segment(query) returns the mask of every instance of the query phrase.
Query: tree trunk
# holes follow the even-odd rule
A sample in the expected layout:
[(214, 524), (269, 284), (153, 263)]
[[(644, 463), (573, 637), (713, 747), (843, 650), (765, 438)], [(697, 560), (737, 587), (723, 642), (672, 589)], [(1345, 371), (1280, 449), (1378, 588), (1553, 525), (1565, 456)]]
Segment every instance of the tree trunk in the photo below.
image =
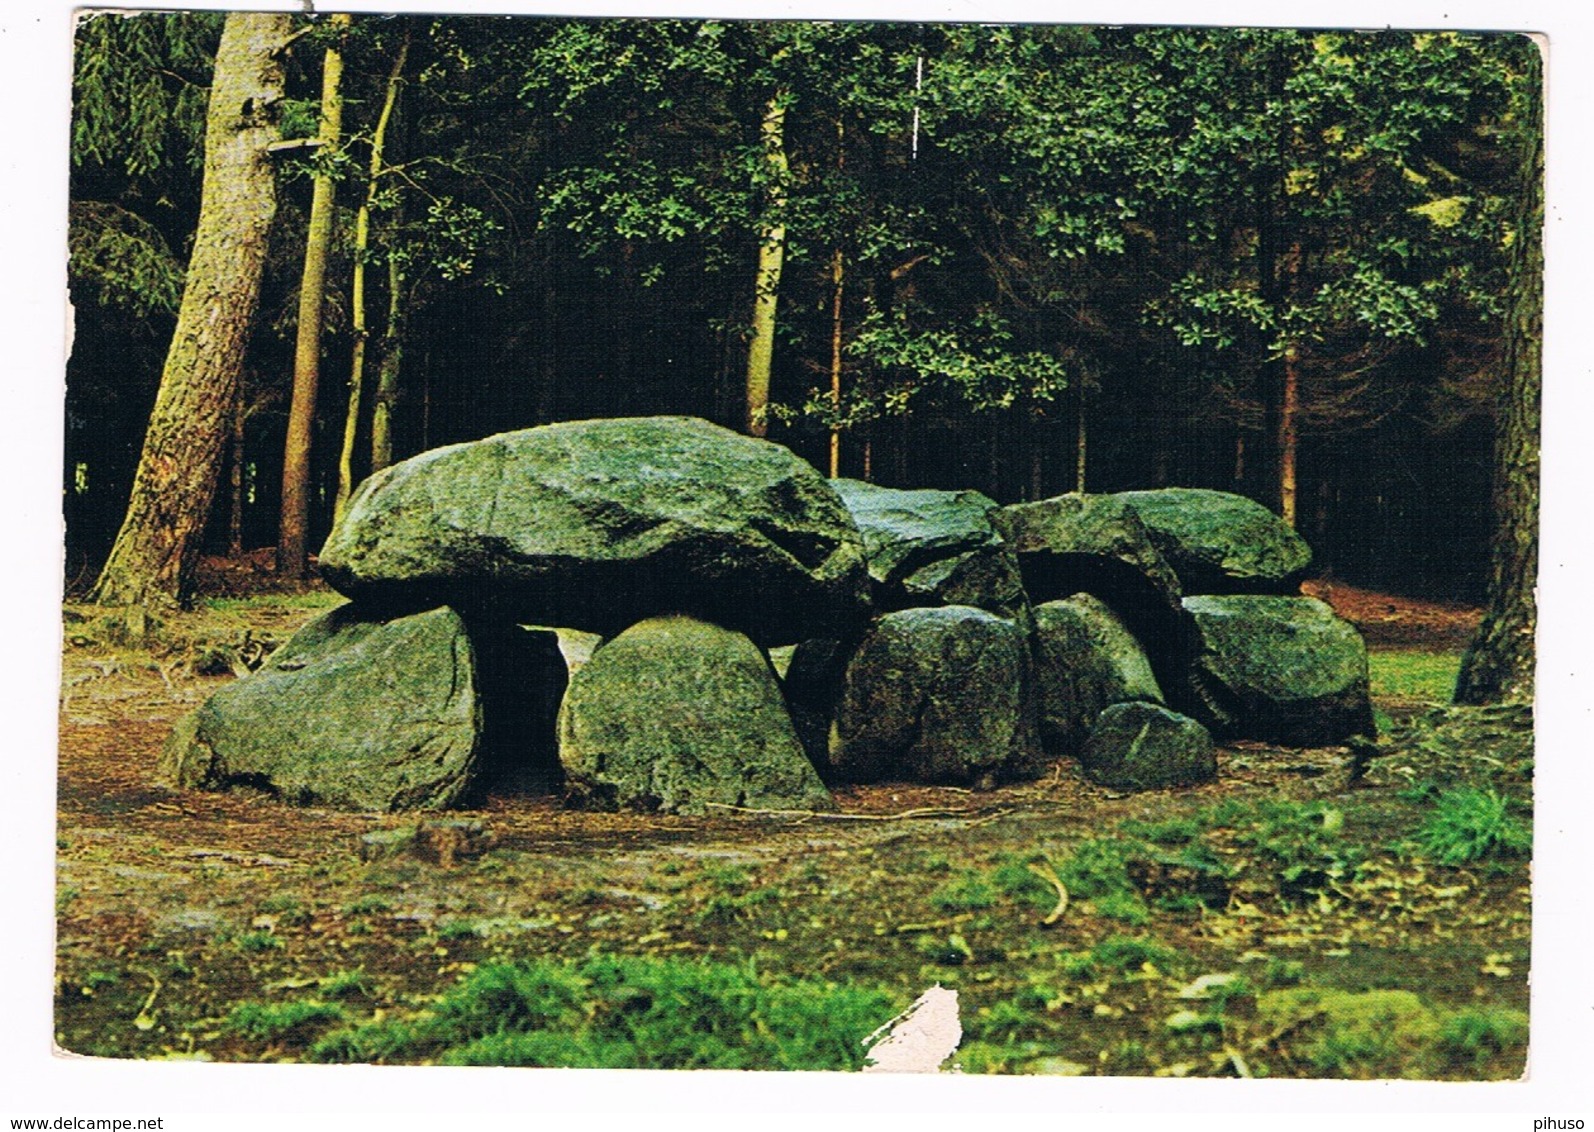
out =
[(396, 260), (390, 257), (388, 267), (388, 309), (378, 364), (378, 374), (373, 406), (371, 434), (371, 470), (373, 474), (391, 465), (393, 461), (392, 430), (392, 416), (397, 403), (403, 351), (403, 308), (402, 304), (403, 274)]
[(841, 409), (842, 391), (843, 302), (844, 294), (844, 261), (842, 248), (838, 245), (833, 251), (832, 268), (833, 295), (831, 329), (830, 392), (832, 412), (837, 416), (830, 429), (829, 460), (829, 474), (832, 479), (840, 476), (841, 429), (839, 418)]
[(207, 115), (201, 209), (178, 318), (148, 426), (126, 516), (91, 598), (107, 605), (168, 604), (186, 599), (200, 540), (214, 498), (239, 386), (243, 359), (256, 314), (270, 226), (276, 207), (275, 180), (266, 146), (277, 136), (272, 113), (285, 92), (281, 54), (292, 31), (287, 14), (229, 13), (217, 53)]
[(768, 103), (761, 129), (767, 178), (767, 220), (761, 233), (755, 279), (755, 295), (746, 373), (746, 401), (745, 428), (750, 436), (767, 435), (768, 414), (777, 304), (784, 260), (786, 231), (783, 215), (787, 197), (786, 183), (789, 167), (784, 145), (785, 91), (777, 91)]
[(1276, 443), (1278, 475), (1279, 513), (1284, 522), (1291, 528), (1297, 527), (1297, 477), (1299, 394), (1298, 353), (1296, 347), (1292, 345), (1286, 349), (1282, 362), (1282, 384)]
[[(311, 488), (310, 458), (318, 388), (327, 258), (331, 242), (335, 183), (328, 172), (315, 175), (299, 301), (292, 395), (285, 444), (277, 564), (278, 573), (293, 578), (306, 578), (308, 571), (307, 543)], [(324, 58), (319, 153), (324, 157), (333, 154), (341, 137), (342, 102), (341, 91), (342, 57), (336, 47), (328, 47)], [(347, 28), (353, 19), (347, 13), (331, 16), (333, 26)]]
[(1533, 701), (1534, 683), (1538, 542), (1540, 401), (1542, 376), (1543, 212), (1541, 107), (1536, 89), (1529, 96), (1528, 129), (1532, 131), (1522, 159), (1519, 214), (1511, 264), (1512, 304), (1505, 330), (1505, 384), (1496, 421), (1492, 507), (1495, 521), (1485, 615), (1462, 663), (1454, 699), (1463, 704)]
[(386, 83), (384, 101), (373, 130), (366, 192), (356, 213), (351, 290), (351, 325), (353, 340), (346, 417), (338, 470), (338, 481), (334, 509), (334, 523), (342, 519), (353, 484), (353, 459), (362, 404), (365, 359), (368, 335), (365, 301), (366, 262), (369, 246), (370, 215), (382, 175), (386, 134), (395, 108), (409, 49), (407, 37), (400, 47)]
[(247, 416), (243, 395), (235, 395), (232, 427), (230, 481), (229, 534), (229, 556), (235, 560), (241, 557), (243, 552), (243, 540), (242, 536), (244, 495), (243, 487), (245, 454), (245, 427)]

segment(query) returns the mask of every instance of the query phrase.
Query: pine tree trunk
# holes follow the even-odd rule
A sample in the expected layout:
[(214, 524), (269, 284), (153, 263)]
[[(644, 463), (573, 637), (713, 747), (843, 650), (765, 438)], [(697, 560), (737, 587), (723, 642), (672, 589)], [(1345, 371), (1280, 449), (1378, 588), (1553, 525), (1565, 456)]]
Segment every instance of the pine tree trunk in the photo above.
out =
[[(303, 578), (309, 573), (307, 545), (311, 488), (311, 453), (318, 389), (327, 260), (331, 242), (335, 184), (331, 176), (322, 172), (314, 178), (303, 273), (299, 298), (293, 384), (285, 445), (277, 562), (278, 573), (288, 577)], [(341, 88), (342, 57), (334, 46), (325, 52), (322, 86), (321, 123), (318, 135), (323, 156), (335, 151), (341, 136), (342, 103)], [(352, 21), (346, 13), (332, 16), (332, 25), (346, 28)]]
[(276, 187), (267, 147), (277, 136), (272, 110), (285, 91), (281, 54), (292, 32), (289, 15), (235, 12), (227, 16), (217, 54), (207, 116), (201, 209), (178, 318), (148, 426), (126, 516), (91, 598), (105, 605), (169, 604), (187, 599), (199, 544), (215, 495), (239, 390), (243, 359), (256, 314), (270, 225), (276, 210)]
[(243, 551), (243, 540), (242, 536), (244, 497), (243, 485), (245, 454), (245, 428), (247, 415), (241, 391), (234, 399), (231, 447), (229, 529), (229, 556), (235, 560), (241, 558)]
[(1456, 703), (1532, 702), (1534, 691), (1536, 609), (1535, 588), (1538, 568), (1539, 450), (1542, 369), (1543, 211), (1541, 109), (1536, 91), (1531, 97), (1528, 129), (1533, 131), (1522, 160), (1521, 204), (1511, 265), (1512, 303), (1506, 328), (1505, 385), (1496, 421), (1492, 507), (1495, 521), (1485, 615), (1463, 660), (1454, 697)]
[(761, 130), (765, 161), (769, 180), (767, 205), (770, 218), (761, 234), (755, 278), (755, 296), (746, 373), (746, 400), (745, 429), (750, 436), (766, 436), (777, 305), (784, 260), (786, 231), (782, 216), (786, 200), (787, 157), (784, 144), (785, 94), (778, 91), (768, 103)]

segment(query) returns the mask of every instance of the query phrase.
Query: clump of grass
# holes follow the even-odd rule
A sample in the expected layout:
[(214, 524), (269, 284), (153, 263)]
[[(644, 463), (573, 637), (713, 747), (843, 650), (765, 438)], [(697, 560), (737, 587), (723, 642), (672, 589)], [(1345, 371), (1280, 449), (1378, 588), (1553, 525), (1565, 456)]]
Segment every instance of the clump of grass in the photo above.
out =
[(1353, 874), (1365, 855), (1363, 848), (1344, 838), (1343, 812), (1324, 802), (1269, 801), (1247, 802), (1231, 799), (1208, 809), (1202, 816), (1209, 826), (1230, 828), (1235, 843), (1248, 849), (1277, 869), (1285, 896), (1321, 891), (1329, 881)]
[(304, 926), (312, 920), (312, 913), (297, 896), (286, 893), (278, 893), (266, 897), (259, 905), (259, 910), (263, 913), (274, 915), (279, 923), (289, 926)]
[(1148, 963), (1165, 973), (1182, 966), (1178, 952), (1153, 938), (1115, 935), (1102, 940), (1086, 952), (1071, 953), (1064, 958), (1062, 966), (1065, 974), (1078, 979), (1127, 974), (1141, 970)]
[(983, 872), (970, 870), (939, 887), (930, 897), (931, 904), (942, 911), (960, 911), (985, 909), (994, 906), (997, 891), (990, 878)]
[(305, 1001), (282, 1003), (243, 1002), (234, 1007), (223, 1023), (223, 1029), (246, 1039), (257, 1041), (270, 1041), (303, 1036), (316, 1025), (345, 1020), (345, 1013), (342, 1007), (332, 1003)]
[(310, 1050), (314, 1061), (440, 1061), (444, 1063), (609, 1068), (857, 1069), (866, 1055), (861, 1041), (894, 1014), (899, 1005), (883, 990), (808, 980), (778, 980), (759, 975), (749, 967), (699, 961), (597, 956), (576, 964), (548, 960), (484, 966), (463, 979), (427, 1014), (410, 1019), (386, 1020), (328, 1034)]
[(281, 940), (269, 931), (250, 931), (237, 936), (234, 942), (238, 949), (245, 952), (256, 953), (282, 948), (283, 944)]
[(1118, 838), (1098, 838), (1081, 843), (1070, 856), (1057, 865), (1056, 872), (1073, 899), (1090, 902), (1097, 914), (1137, 925), (1148, 922), (1150, 914), (1141, 895), (1128, 875), (1127, 862), (1140, 848), (1133, 842)]
[(1435, 801), (1435, 807), (1418, 831), (1416, 839), (1421, 849), (1434, 860), (1444, 865), (1463, 865), (1486, 859), (1527, 856), (1531, 851), (1532, 837), (1530, 829), (1510, 812), (1510, 800), (1494, 790), (1468, 786), (1445, 791)]
[(1525, 1046), (1529, 1030), (1527, 1016), (1519, 1011), (1506, 1008), (1469, 1008), (1457, 1012), (1442, 1020), (1439, 1035), (1439, 1046), (1453, 1064), (1464, 1065), (1475, 1073), (1481, 1073), (1489, 1061)]

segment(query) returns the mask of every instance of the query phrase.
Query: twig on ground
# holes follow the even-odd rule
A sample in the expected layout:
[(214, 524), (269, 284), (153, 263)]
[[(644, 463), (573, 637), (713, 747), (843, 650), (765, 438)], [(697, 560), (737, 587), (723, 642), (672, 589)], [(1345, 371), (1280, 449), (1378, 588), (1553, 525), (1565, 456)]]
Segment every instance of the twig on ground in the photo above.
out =
[(1041, 920), (1043, 926), (1053, 926), (1062, 916), (1069, 905), (1069, 894), (1066, 886), (1049, 863), (1032, 863), (1028, 865), (1029, 871), (1051, 884), (1057, 892), (1058, 901), (1054, 909)]
[(805, 810), (768, 809), (741, 807), (730, 804), (709, 802), (705, 804), (711, 808), (754, 816), (782, 817), (844, 821), (891, 821), (965, 816), (976, 811), (965, 809), (941, 808), (937, 807), (913, 809), (893, 814), (854, 814), (824, 812)]

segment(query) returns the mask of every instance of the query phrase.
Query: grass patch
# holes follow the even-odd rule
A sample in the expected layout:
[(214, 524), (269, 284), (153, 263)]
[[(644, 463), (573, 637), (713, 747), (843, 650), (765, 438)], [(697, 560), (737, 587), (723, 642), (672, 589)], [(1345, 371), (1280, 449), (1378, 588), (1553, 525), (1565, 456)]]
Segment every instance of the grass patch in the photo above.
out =
[(1098, 914), (1138, 926), (1149, 921), (1150, 912), (1127, 872), (1127, 861), (1141, 851), (1135, 842), (1119, 838), (1099, 838), (1082, 842), (1070, 856), (1056, 866), (1056, 872), (1073, 899), (1088, 902)]
[(1454, 1065), (1481, 1074), (1490, 1061), (1520, 1048), (1525, 1048), (1529, 1031), (1527, 1015), (1519, 1011), (1505, 1008), (1474, 1008), (1460, 1011), (1444, 1019), (1440, 1027), (1439, 1048)]
[(303, 1037), (315, 1026), (345, 1020), (343, 1007), (331, 1003), (296, 1001), (284, 1003), (243, 1002), (234, 1007), (223, 1023), (223, 1029), (245, 1039), (257, 1041), (270, 1041), (293, 1037)]
[(864, 1057), (863, 1039), (894, 1015), (899, 1004), (884, 990), (810, 980), (776, 980), (745, 966), (709, 962), (599, 956), (576, 964), (546, 960), (485, 966), (462, 980), (426, 1014), (410, 1019), (386, 1020), (330, 1033), (312, 1048), (311, 1058), (320, 1061), (440, 1061), (447, 1064), (603, 1068), (678, 1068), (840, 1070), (860, 1068)]
[(1390, 649), (1369, 651), (1369, 670), (1370, 690), (1373, 695), (1419, 700), (1447, 705), (1452, 699), (1461, 663), (1461, 653), (1457, 651), (1436, 651), (1424, 649)]
[(1441, 793), (1435, 800), (1434, 809), (1419, 829), (1416, 840), (1423, 852), (1439, 863), (1447, 865), (1463, 865), (1490, 858), (1525, 857), (1531, 852), (1532, 835), (1528, 826), (1510, 813), (1510, 800), (1492, 789), (1461, 787)]

